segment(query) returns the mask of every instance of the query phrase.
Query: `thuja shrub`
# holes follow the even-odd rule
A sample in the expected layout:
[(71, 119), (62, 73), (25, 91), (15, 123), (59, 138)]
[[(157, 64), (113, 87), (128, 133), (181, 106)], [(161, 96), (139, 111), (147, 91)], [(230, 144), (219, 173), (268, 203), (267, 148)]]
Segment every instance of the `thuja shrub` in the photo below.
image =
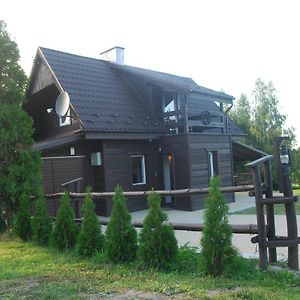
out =
[(83, 220), (76, 247), (78, 254), (85, 257), (89, 257), (94, 255), (96, 253), (103, 250), (104, 237), (101, 232), (101, 226), (99, 222), (98, 218), (95, 212), (95, 205), (93, 201), (90, 193), (90, 189), (88, 189), (87, 194), (84, 199), (82, 208), (83, 214)]
[(31, 239), (32, 235), (31, 217), (29, 213), (29, 201), (28, 196), (24, 193), (23, 192), (20, 196), (19, 202), (20, 204), (15, 217), (15, 221), (14, 228), (16, 233), (22, 240), (27, 241)]
[(231, 263), (236, 255), (236, 251), (232, 245), (232, 230), (228, 222), (228, 215), (229, 209), (224, 197), (220, 190), (220, 181), (218, 177), (215, 177), (210, 180), (209, 194), (206, 200), (204, 216), (204, 227), (200, 243), (202, 250), (201, 250), (203, 262), (203, 267), (205, 272), (214, 276), (221, 275), (226, 267)]
[(175, 237), (174, 231), (172, 226), (168, 224), (165, 224), (162, 222), (167, 221), (167, 215), (161, 210), (160, 203), (161, 202), (160, 195), (152, 191), (148, 196), (148, 200), (149, 212), (144, 221), (144, 225), (140, 235), (139, 242), (139, 255), (141, 258), (143, 263), (146, 267), (155, 268), (167, 268), (171, 263), (175, 261), (177, 254), (178, 250), (177, 241)]
[(51, 237), (51, 245), (56, 248), (60, 250), (69, 250), (75, 247), (78, 231), (78, 229), (74, 219), (74, 212), (70, 205), (70, 198), (68, 192), (65, 192), (61, 199), (61, 204), (59, 209), (57, 215), (54, 225), (53, 231)]
[(105, 252), (109, 260), (115, 263), (120, 262), (132, 261), (136, 258), (137, 248), (137, 234), (135, 229), (131, 223), (131, 217), (126, 206), (126, 200), (123, 194), (122, 188), (118, 185), (115, 189), (115, 194), (113, 198), (113, 206), (111, 216), (109, 222), (107, 226), (106, 235), (105, 248)]
[(50, 237), (52, 230), (52, 221), (50, 217), (46, 206), (45, 199), (43, 194), (42, 194), (38, 197), (35, 214), (32, 219), (33, 236), (33, 240), (36, 242), (40, 245), (47, 245), (49, 242)]

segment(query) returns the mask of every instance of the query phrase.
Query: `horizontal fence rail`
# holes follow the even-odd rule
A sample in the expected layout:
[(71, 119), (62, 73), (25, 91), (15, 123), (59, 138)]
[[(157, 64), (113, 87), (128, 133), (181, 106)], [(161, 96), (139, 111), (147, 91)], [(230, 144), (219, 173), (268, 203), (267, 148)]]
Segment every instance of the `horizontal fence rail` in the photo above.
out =
[[(153, 190), (162, 196), (180, 196), (184, 195), (205, 194), (209, 194), (209, 188), (188, 188), (190, 189), (168, 190)], [(220, 191), (223, 193), (232, 192), (249, 192), (254, 190), (254, 185), (245, 185), (243, 186), (220, 187)], [(149, 195), (153, 191), (129, 191), (127, 192), (123, 192), (124, 196), (129, 197), (144, 197)], [(93, 198), (99, 198), (112, 197), (116, 194), (113, 192), (94, 192), (90, 193)], [(84, 198), (88, 193), (78, 193), (70, 192), (70, 196), (76, 198)], [(60, 193), (50, 194), (45, 195), (46, 198), (55, 198), (60, 197), (64, 194), (61, 191)]]
[[(191, 231), (203, 231), (205, 225), (201, 223), (180, 223), (164, 222), (164, 224), (167, 224), (172, 226), (174, 230)], [(258, 234), (257, 225), (251, 224), (247, 225), (243, 225), (231, 224), (232, 231), (233, 233), (242, 234)], [(137, 228), (142, 228), (143, 226), (143, 222), (132, 222), (132, 225)], [(99, 224), (103, 225), (107, 225), (109, 221), (110, 220), (101, 220), (100, 219)], [(75, 221), (79, 224), (81, 223), (83, 219), (81, 218), (76, 218)]]

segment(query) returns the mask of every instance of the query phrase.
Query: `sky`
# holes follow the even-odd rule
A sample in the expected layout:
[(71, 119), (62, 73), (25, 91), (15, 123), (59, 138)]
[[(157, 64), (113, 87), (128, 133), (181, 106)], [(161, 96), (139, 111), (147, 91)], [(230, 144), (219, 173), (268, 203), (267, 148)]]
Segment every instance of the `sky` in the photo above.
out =
[(29, 76), (36, 50), (40, 46), (91, 57), (100, 58), (100, 53), (115, 46), (125, 47), (125, 64), (136, 66), (193, 78), (200, 85), (230, 94), (238, 99), (242, 93), (251, 96), (256, 79), (260, 78), (266, 82), (272, 81), (277, 91), (280, 105), (280, 112), (287, 115), (287, 127), (294, 126), (298, 144), (300, 146), (300, 105), (298, 88), (300, 75), (300, 0), (178, 0), (80, 0), (53, 0), (49, 1), (39, 0), (0, 0), (0, 19), (5, 21), (12, 39), (17, 42), (21, 57), (20, 64)]

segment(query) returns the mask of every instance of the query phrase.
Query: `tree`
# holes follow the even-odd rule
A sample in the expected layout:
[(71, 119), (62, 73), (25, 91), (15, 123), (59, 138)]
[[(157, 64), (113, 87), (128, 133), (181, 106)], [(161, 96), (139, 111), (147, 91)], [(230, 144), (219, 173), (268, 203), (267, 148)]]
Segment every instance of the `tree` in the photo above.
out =
[(269, 153), (273, 153), (273, 138), (277, 137), (282, 135), (284, 130), (284, 124), (286, 120), (286, 115), (279, 113), (279, 102), (276, 89), (274, 87), (272, 82), (264, 83), (261, 79), (257, 79), (255, 83), (255, 87), (253, 92), (254, 98), (254, 104), (253, 119), (254, 121), (250, 130), (255, 142), (255, 146)]
[(273, 138), (286, 134), (290, 136), (291, 144), (295, 141), (295, 136), (291, 128), (285, 128), (286, 116), (279, 111), (279, 101), (276, 89), (274, 87), (272, 82), (265, 83), (261, 79), (257, 79), (252, 94), (253, 98), (249, 101), (246, 95), (242, 94), (235, 106), (234, 110), (230, 113), (230, 117), (234, 120), (247, 135), (246, 142), (250, 145), (271, 154), (273, 153)]
[(246, 95), (245, 94), (241, 94), (240, 98), (238, 99), (236, 104), (235, 105), (233, 110), (229, 112), (229, 115), (232, 120), (235, 121), (244, 132), (244, 133), (249, 134), (252, 123), (251, 122), (251, 109), (249, 101)]
[(4, 21), (0, 20), (0, 87), (1, 85), (0, 94), (0, 99), (1, 105), (5, 104), (15, 104), (19, 105), (25, 100), (24, 95), (27, 83), (27, 79), (25, 74), (18, 62), (20, 57), (18, 48), (16, 43), (12, 41), (6, 29), (6, 25)]
[(216, 276), (221, 275), (225, 268), (233, 259), (236, 253), (232, 245), (232, 230), (228, 222), (228, 213), (229, 209), (224, 197), (220, 190), (220, 181), (218, 177), (215, 177), (210, 180), (209, 194), (206, 200), (206, 204), (204, 216), (204, 227), (200, 243), (202, 248), (201, 252), (203, 257), (204, 269), (207, 273)]
[(20, 199), (23, 194), (30, 200), (30, 196), (39, 193), (41, 178), (40, 171), (41, 160), (38, 153), (31, 149), (33, 141), (32, 137), (33, 133), (32, 122), (29, 116), (22, 109), (21, 105), (25, 98), (25, 92), (27, 80), (23, 70), (18, 63), (19, 57), (19, 52), (16, 43), (11, 40), (6, 30), (6, 26), (4, 22), (0, 20), (0, 120), (0, 209), (3, 213), (2, 217), (6, 225), (12, 226), (14, 217), (20, 205)]
[(20, 195), (20, 205), (18, 210), (16, 214), (15, 223), (15, 224), (14, 228), (17, 234), (22, 240), (26, 241), (30, 240), (32, 236), (32, 232), (31, 219), (29, 212), (29, 203), (28, 194), (27, 196), (25, 192)]
[(38, 198), (37, 202), (36, 211), (32, 219), (33, 238), (38, 244), (43, 245), (47, 245), (49, 241), (52, 230), (52, 221), (49, 215), (46, 205), (44, 197), (41, 192), (41, 194)]
[(101, 226), (95, 212), (95, 205), (91, 197), (90, 190), (88, 190), (86, 195), (84, 199), (83, 208), (83, 220), (76, 248), (78, 253), (83, 256), (89, 257), (93, 255), (97, 252), (103, 250), (104, 238), (101, 232)]
[(293, 149), (291, 152), (291, 159), (292, 157), (291, 164), (293, 184), (294, 183), (300, 184), (300, 148), (296, 148), (298, 149)]
[(147, 267), (160, 268), (166, 268), (172, 262), (176, 259), (177, 254), (178, 250), (177, 243), (172, 225), (163, 224), (164, 221), (167, 221), (167, 215), (161, 210), (160, 203), (161, 202), (160, 195), (154, 192), (151, 192), (148, 197), (149, 212), (147, 216), (144, 221), (144, 225), (140, 235), (139, 244), (139, 253), (141, 257), (143, 262)]
[(107, 226), (106, 234), (105, 251), (108, 257), (111, 261), (115, 263), (120, 262), (131, 261), (136, 258), (137, 248), (137, 234), (135, 229), (131, 223), (131, 217), (127, 209), (126, 204), (126, 198), (124, 197), (122, 188), (118, 185), (115, 189), (115, 194), (113, 198), (113, 206), (111, 216), (109, 222)]
[(70, 198), (68, 192), (65, 192), (61, 199), (61, 204), (57, 214), (51, 238), (51, 245), (61, 250), (70, 250), (74, 248), (77, 239), (78, 229), (74, 219), (75, 218), (73, 209), (70, 206)]

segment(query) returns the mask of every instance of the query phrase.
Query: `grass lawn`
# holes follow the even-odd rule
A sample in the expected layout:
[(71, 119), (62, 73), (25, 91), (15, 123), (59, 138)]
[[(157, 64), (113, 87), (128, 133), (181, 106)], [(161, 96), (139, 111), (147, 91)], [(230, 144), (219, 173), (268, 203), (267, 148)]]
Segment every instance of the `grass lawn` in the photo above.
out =
[[(274, 206), (274, 213), (277, 215), (285, 215), (285, 211), (284, 204), (277, 204), (275, 205)], [(295, 191), (294, 189), (294, 195), (297, 195), (299, 199), (295, 204), (296, 212), (297, 215), (300, 215), (300, 189), (296, 189)], [(256, 208), (254, 207), (250, 208), (249, 208), (239, 211), (233, 213), (235, 214), (256, 214)], [(300, 300), (300, 297), (299, 298)]]
[(223, 277), (215, 278), (205, 276), (197, 267), (198, 254), (195, 261), (195, 252), (192, 258), (188, 252), (181, 252), (181, 263), (177, 267), (177, 271), (164, 272), (143, 270), (137, 263), (116, 265), (105, 263), (101, 255), (89, 260), (82, 260), (73, 253), (61, 253), (54, 250), (36, 246), (31, 243), (25, 243), (15, 239), (9, 239), (2, 236), (0, 240), (0, 299), (146, 299), (274, 299), (300, 299), (300, 277), (286, 271), (271, 271), (263, 272), (256, 269), (257, 261), (239, 259)]

